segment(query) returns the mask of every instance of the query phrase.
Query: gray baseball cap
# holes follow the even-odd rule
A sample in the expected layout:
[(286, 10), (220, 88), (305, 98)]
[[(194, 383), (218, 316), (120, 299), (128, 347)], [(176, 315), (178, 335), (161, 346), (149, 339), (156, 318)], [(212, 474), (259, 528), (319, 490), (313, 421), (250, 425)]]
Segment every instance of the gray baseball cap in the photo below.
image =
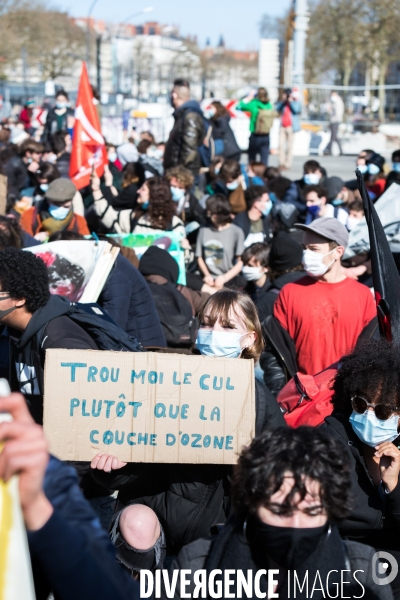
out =
[(297, 223), (293, 227), (317, 234), (322, 237), (326, 238), (326, 240), (335, 242), (340, 246), (346, 248), (348, 244), (349, 233), (345, 226), (335, 218), (323, 217), (315, 220), (309, 225), (305, 225)]

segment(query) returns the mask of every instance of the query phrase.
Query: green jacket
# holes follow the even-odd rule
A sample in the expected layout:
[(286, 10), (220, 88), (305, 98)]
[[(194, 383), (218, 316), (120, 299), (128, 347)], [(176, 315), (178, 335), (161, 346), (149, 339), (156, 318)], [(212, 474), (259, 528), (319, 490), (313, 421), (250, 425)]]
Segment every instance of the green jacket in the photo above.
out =
[(243, 111), (251, 113), (250, 128), (250, 132), (253, 133), (255, 132), (257, 119), (258, 115), (260, 109), (267, 110), (273, 110), (273, 106), (270, 102), (266, 103), (261, 102), (258, 98), (253, 98), (250, 102), (246, 103), (241, 100), (236, 108)]

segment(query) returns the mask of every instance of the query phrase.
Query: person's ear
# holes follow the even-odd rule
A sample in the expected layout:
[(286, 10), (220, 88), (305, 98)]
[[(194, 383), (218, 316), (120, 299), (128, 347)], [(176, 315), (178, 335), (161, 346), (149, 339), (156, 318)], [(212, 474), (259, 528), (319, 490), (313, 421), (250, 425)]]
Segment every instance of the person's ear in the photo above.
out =
[(17, 308), (22, 308), (26, 303), (25, 299), (20, 299), (22, 300), (17, 300), (15, 306)]
[(339, 257), (340, 258), (342, 257), (345, 251), (345, 248), (342, 246), (338, 246), (334, 249), (338, 251)]
[(243, 351), (245, 349), (250, 349), (254, 344), (256, 340), (257, 336), (256, 332), (254, 330), (253, 332), (249, 332), (247, 335), (247, 340), (246, 338), (245, 346), (243, 347)]

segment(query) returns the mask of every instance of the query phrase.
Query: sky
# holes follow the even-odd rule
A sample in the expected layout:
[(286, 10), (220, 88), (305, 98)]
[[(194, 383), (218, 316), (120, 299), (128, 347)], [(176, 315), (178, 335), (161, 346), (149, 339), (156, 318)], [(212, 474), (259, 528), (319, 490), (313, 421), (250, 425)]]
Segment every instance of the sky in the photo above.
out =
[[(272, 16), (281, 16), (291, 4), (291, 0), (246, 0), (200, 0), (137, 0), (133, 3), (129, 0), (97, 0), (92, 13), (94, 18), (101, 19), (112, 22), (122, 22), (130, 15), (140, 11), (144, 8), (150, 6), (154, 7), (154, 11), (136, 17), (129, 22), (133, 24), (140, 24), (148, 20), (153, 20), (166, 25), (179, 25), (182, 35), (197, 35), (200, 46), (204, 46), (208, 36), (212, 45), (216, 45), (222, 33), (228, 47), (242, 50), (258, 48), (259, 38), (259, 29), (258, 24), (263, 14), (268, 14)], [(72, 16), (87, 16), (92, 0), (56, 0), (52, 5), (56, 4), (59, 9), (68, 11)]]

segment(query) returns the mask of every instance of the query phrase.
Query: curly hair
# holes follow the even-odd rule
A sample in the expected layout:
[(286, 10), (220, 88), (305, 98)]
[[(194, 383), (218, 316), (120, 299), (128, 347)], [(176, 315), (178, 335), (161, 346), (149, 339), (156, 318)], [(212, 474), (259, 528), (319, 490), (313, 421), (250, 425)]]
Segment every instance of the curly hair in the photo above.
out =
[(30, 252), (13, 248), (8, 248), (0, 252), (0, 287), (1, 291), (8, 292), (13, 300), (20, 300), (25, 299), (25, 306), (27, 311), (32, 314), (37, 310), (46, 304), (50, 296), (48, 276), (46, 265), (41, 259)]
[(172, 199), (169, 182), (165, 177), (155, 176), (146, 181), (149, 191), (149, 206), (148, 213), (151, 226), (156, 229), (166, 230), (171, 226), (173, 218), (176, 212), (176, 205)]
[[(350, 513), (352, 506), (351, 485), (350, 481), (351, 469), (348, 455), (339, 441), (329, 437), (323, 430), (309, 427), (301, 427), (294, 429), (280, 427), (273, 430), (267, 430), (253, 440), (249, 447), (245, 448), (240, 455), (235, 471), (232, 487), (232, 504), (237, 517), (244, 520), (247, 516), (255, 514), (258, 507), (263, 506), (283, 515), (290, 515), (298, 502), (304, 499), (308, 491), (307, 480), (320, 483), (320, 505), (326, 512), (330, 520), (342, 520)], [(294, 484), (291, 491), (280, 506), (271, 502), (271, 498), (281, 487), (285, 478), (289, 473), (293, 476)], [(294, 498), (299, 494), (299, 499), (294, 505)]]
[(400, 410), (400, 349), (385, 339), (381, 338), (360, 342), (352, 353), (343, 357), (340, 362), (338, 372), (333, 382), (332, 387), (334, 394), (332, 400), (335, 412), (339, 412), (347, 416), (352, 413), (351, 400), (352, 396), (359, 394), (364, 397), (370, 402), (382, 398), (381, 402), (391, 404)]
[(178, 165), (167, 170), (165, 175), (169, 182), (175, 177), (179, 183), (184, 186), (187, 191), (192, 187), (194, 182), (194, 178), (191, 172), (186, 168), (182, 165)]

